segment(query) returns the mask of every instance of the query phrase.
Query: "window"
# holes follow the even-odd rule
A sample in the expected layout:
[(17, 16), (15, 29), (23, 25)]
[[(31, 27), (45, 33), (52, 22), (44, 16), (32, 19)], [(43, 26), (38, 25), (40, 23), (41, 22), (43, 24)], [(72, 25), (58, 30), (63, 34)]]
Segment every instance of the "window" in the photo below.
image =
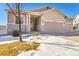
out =
[[(20, 20), (21, 24), (25, 24), (25, 16), (21, 15), (20, 18)], [(19, 16), (15, 17), (15, 24), (19, 24), (19, 17), (17, 17)]]

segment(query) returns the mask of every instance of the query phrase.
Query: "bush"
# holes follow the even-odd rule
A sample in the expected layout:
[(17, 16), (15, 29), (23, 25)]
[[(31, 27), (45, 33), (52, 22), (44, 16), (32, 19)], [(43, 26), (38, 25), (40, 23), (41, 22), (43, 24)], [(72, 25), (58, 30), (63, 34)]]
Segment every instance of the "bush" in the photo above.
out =
[(20, 32), (18, 30), (14, 30), (12, 34), (14, 36), (19, 36)]
[(74, 30), (77, 28), (74, 26), (73, 29)]

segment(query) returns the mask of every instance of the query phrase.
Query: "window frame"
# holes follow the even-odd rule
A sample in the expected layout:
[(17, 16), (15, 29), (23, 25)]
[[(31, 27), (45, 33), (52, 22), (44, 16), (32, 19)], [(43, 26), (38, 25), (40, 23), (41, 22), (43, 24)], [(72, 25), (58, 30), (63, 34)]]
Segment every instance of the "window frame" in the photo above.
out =
[[(23, 22), (22, 25), (25, 25), (25, 17), (26, 16), (22, 15), (19, 17), (23, 17), (23, 21), (22, 19)], [(14, 24), (19, 24), (17, 23), (16, 22), (16, 16), (18, 16), (18, 15), (15, 16), (14, 14)]]

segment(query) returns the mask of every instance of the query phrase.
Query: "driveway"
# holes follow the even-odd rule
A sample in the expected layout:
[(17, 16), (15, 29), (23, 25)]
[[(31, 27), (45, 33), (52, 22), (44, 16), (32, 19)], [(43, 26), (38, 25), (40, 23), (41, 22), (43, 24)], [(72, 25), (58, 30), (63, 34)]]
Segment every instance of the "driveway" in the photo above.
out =
[[(42, 36), (42, 39), (41, 40), (30, 40), (30, 39), (32, 39), (33, 37), (30, 38), (29, 41), (33, 42), (32, 41), (37, 43), (40, 43), (40, 46), (37, 48), (37, 50), (31, 50), (31, 51), (23, 52), (19, 54), (18, 56), (79, 56), (79, 43), (70, 40), (67, 40), (61, 37), (58, 37), (58, 36), (46, 36), (46, 38), (44, 38), (45, 36)], [(46, 39), (46, 38), (48, 38)]]

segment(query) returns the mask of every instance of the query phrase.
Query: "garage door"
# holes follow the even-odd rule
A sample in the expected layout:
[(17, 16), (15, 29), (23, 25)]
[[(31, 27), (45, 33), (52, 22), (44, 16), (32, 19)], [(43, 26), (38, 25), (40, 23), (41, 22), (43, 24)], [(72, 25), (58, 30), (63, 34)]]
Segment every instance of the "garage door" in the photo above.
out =
[(44, 27), (44, 32), (49, 33), (62, 33), (63, 31), (63, 24), (62, 23), (54, 22), (45, 22)]

